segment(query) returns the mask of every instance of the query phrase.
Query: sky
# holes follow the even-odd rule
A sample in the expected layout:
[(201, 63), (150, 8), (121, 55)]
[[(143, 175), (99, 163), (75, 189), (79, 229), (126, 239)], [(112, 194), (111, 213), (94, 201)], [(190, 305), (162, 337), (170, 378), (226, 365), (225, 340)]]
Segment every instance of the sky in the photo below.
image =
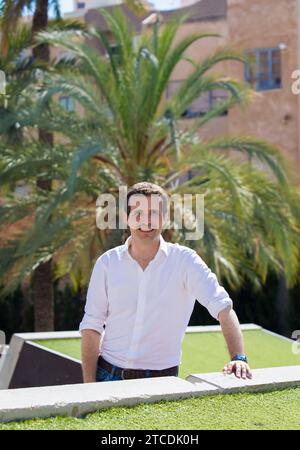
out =
[[(175, 7), (178, 6), (179, 0), (151, 0), (155, 5), (157, 8), (162, 9), (170, 9)], [(72, 11), (73, 9), (73, 0), (60, 0), (60, 2), (62, 13)]]

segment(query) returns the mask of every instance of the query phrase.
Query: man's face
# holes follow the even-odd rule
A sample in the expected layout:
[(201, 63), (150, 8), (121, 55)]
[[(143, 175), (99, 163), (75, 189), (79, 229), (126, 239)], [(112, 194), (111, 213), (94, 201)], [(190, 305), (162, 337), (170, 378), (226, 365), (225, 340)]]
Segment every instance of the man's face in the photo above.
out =
[(162, 197), (157, 194), (146, 195), (138, 194), (134, 194), (129, 199), (130, 212), (128, 218), (128, 224), (133, 237), (151, 242), (151, 241), (155, 240), (162, 230), (166, 217), (163, 213)]

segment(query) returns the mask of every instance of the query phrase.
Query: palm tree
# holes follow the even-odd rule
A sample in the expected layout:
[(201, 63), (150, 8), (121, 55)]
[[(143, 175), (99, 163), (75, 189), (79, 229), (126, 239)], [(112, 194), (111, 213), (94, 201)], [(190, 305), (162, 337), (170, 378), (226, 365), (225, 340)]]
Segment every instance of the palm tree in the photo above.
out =
[[(53, 154), (56, 162), (52, 176), (57, 189), (41, 201), (34, 226), (19, 239), (1, 251), (0, 260), (6, 262), (0, 276), (18, 267), (12, 282), (7, 283), (6, 289), (30, 273), (31, 265), (43, 255), (52, 256), (56, 263), (55, 277), (71, 274), (73, 282), (80, 283), (88, 278), (91, 262), (98, 254), (121, 240), (122, 234), (119, 230), (112, 232), (97, 229), (95, 225), (95, 203), (99, 194), (107, 192), (117, 194), (119, 185), (130, 185), (142, 179), (159, 183), (171, 194), (197, 193), (205, 196), (205, 230), (203, 239), (185, 242), (185, 230), (172, 230), (172, 239), (195, 248), (220, 279), (225, 278), (231, 287), (237, 287), (249, 279), (255, 287), (261, 287), (269, 271), (284, 272), (290, 286), (296, 282), (299, 268), (299, 196), (288, 181), (289, 172), (279, 150), (265, 141), (249, 136), (227, 136), (208, 141), (201, 140), (199, 131), (205, 124), (232, 106), (249, 102), (252, 90), (239, 81), (214, 75), (210, 71), (219, 61), (230, 60), (244, 61), (240, 55), (227, 48), (222, 49), (200, 62), (192, 61), (194, 70), (170, 99), (165, 100), (164, 94), (173, 69), (185, 55), (186, 50), (197, 40), (203, 40), (212, 34), (193, 34), (174, 44), (176, 33), (185, 16), (173, 19), (162, 28), (156, 22), (151, 33), (143, 31), (138, 44), (133, 39), (127, 23), (118, 7), (112, 15), (102, 9), (119, 51), (117, 55), (112, 52), (109, 40), (99, 29), (79, 33), (55, 31), (39, 33), (38, 42), (60, 47), (72, 52), (77, 62), (71, 69), (66, 68), (60, 73), (53, 72), (45, 76), (43, 90), (36, 97), (36, 108), (31, 108), (27, 115), (33, 115), (40, 127), (62, 134), (67, 138), (65, 148), (57, 146)], [(180, 130), (178, 124), (182, 114), (195, 98), (212, 89), (224, 89), (229, 96), (218, 103), (209, 111), (195, 120), (189, 130)], [(59, 92), (72, 96), (85, 112), (65, 114), (52, 99)], [(252, 159), (239, 162), (229, 156), (229, 152), (238, 152)], [(103, 55), (91, 45), (92, 40), (104, 48), (107, 55)], [(264, 171), (255, 167), (255, 159), (264, 164)], [(19, 258), (11, 258), (12, 248)], [(183, 181), (188, 172), (192, 174), (191, 178)], [(18, 162), (13, 169), (18, 173)], [(19, 116), (20, 125), (25, 117)]]
[[(32, 34), (32, 43), (37, 32), (47, 28), (48, 22), (48, 12), (49, 6), (54, 6), (58, 17), (60, 17), (59, 2), (55, 0), (54, 1), (44, 0), (19, 0), (16, 2), (11, 0), (1, 1), (1, 8), (3, 11), (3, 15), (1, 23), (2, 33), (2, 52), (5, 56), (8, 50), (8, 38), (9, 34), (17, 24), (25, 8), (31, 9), (34, 6), (34, 11), (31, 30)], [(35, 314), (35, 331), (54, 330), (54, 299), (52, 277), (52, 260), (50, 259), (37, 266), (34, 272), (32, 281), (33, 289), (33, 295), (35, 306), (34, 310)], [(48, 44), (44, 43), (33, 47), (33, 57), (47, 65), (50, 60), (50, 50)], [(48, 146), (53, 146), (53, 135), (44, 129), (39, 128), (38, 133), (40, 142)], [(51, 178), (38, 176), (36, 182), (37, 188), (42, 189), (48, 192), (52, 190), (52, 182)], [(51, 172), (51, 168), (49, 166), (49, 176)]]
[[(28, 0), (12, 1), (8, 0), (0, 2), (1, 18), (1, 66), (9, 80), (9, 88), (11, 92), (9, 104), (10, 113), (7, 108), (2, 113), (2, 132), (13, 140), (17, 137), (24, 147), (24, 130), (14, 115), (13, 111), (18, 109), (25, 112), (28, 107), (28, 91), (25, 95), (25, 85), (24, 76), (29, 89), (35, 90), (41, 82), (41, 77), (50, 64), (50, 49), (47, 43), (36, 45), (34, 41), (36, 35), (39, 31), (48, 28), (48, 8), (53, 7), (56, 13), (56, 19), (50, 22), (51, 27), (58, 28), (84, 29), (83, 25), (76, 21), (68, 20), (62, 20), (60, 16), (59, 2), (55, 0)], [(54, 310), (52, 274), (52, 258), (41, 258), (33, 271), (32, 284), (34, 304), (35, 331), (54, 329)], [(46, 148), (48, 152), (48, 157), (44, 159), (43, 165), (47, 162), (48, 166), (44, 172), (37, 171), (35, 181), (38, 192), (42, 190), (48, 193), (52, 190), (51, 170), (52, 164), (51, 156), (54, 142), (52, 133), (43, 128), (39, 127), (37, 131), (39, 143), (35, 142), (34, 146), (35, 152), (41, 156)], [(34, 9), (31, 28), (27, 25), (20, 25), (19, 21), (25, 8), (29, 10)], [(25, 126), (35, 126), (33, 122), (29, 120)], [(33, 56), (22, 57), (24, 51)], [(18, 62), (14, 67), (14, 57)], [(21, 71), (24, 78), (20, 79)], [(63, 59), (59, 64), (64, 64)], [(32, 207), (29, 211), (32, 215)]]
[[(0, 0), (1, 26), (1, 54), (6, 56), (9, 51), (9, 36), (17, 25), (24, 11), (34, 9), (31, 32), (32, 44), (37, 33), (47, 28), (48, 24), (48, 13), (50, 7), (54, 9), (57, 19), (61, 18), (59, 0)], [(54, 296), (52, 278), (53, 264), (52, 257), (36, 266), (32, 279), (35, 319), (35, 331), (48, 331), (54, 329)], [(46, 65), (50, 63), (50, 51), (48, 43), (40, 43), (42, 44), (33, 46), (33, 55), (35, 59), (42, 62)], [(49, 166), (48, 175), (46, 178), (38, 176), (36, 180), (36, 187), (50, 193), (52, 189), (51, 168)], [(149, 7), (148, 2), (141, 0), (127, 0), (128, 6), (137, 14), (143, 14)], [(54, 142), (53, 134), (42, 128), (38, 128), (39, 139), (42, 145), (53, 147)], [(48, 220), (51, 221), (50, 215)]]

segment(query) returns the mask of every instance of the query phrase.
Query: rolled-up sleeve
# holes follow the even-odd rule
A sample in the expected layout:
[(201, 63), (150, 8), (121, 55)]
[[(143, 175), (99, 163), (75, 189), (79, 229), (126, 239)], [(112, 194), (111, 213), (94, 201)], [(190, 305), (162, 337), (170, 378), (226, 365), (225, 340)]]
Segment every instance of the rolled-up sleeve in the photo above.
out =
[(196, 251), (192, 250), (188, 252), (185, 276), (186, 286), (187, 290), (206, 308), (212, 317), (219, 321), (218, 315), (224, 308), (233, 308), (233, 303), (226, 290), (220, 285), (216, 276), (209, 268)]
[(79, 326), (79, 332), (84, 329), (92, 329), (97, 331), (101, 334), (104, 330), (103, 326), (106, 320), (108, 308), (107, 287), (107, 264), (106, 255), (102, 254), (96, 261), (90, 279), (87, 292), (86, 301), (83, 318)]

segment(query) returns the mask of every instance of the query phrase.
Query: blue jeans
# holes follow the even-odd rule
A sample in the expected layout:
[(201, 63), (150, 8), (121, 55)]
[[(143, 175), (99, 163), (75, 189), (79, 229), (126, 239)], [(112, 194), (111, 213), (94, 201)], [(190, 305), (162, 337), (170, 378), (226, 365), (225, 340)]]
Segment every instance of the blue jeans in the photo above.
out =
[(108, 372), (108, 371), (101, 367), (97, 366), (96, 377), (96, 382), (107, 381), (111, 381), (122, 380), (122, 378), (114, 374), (114, 367), (112, 373)]
[[(105, 369), (101, 367), (97, 366), (96, 377), (96, 382), (107, 381), (111, 381), (122, 380), (122, 378), (114, 374), (116, 366), (113, 366), (112, 371), (112, 373), (109, 372)], [(151, 370), (147, 370), (146, 373), (146, 377), (151, 377)], [(178, 377), (178, 373), (177, 371), (177, 375)]]

